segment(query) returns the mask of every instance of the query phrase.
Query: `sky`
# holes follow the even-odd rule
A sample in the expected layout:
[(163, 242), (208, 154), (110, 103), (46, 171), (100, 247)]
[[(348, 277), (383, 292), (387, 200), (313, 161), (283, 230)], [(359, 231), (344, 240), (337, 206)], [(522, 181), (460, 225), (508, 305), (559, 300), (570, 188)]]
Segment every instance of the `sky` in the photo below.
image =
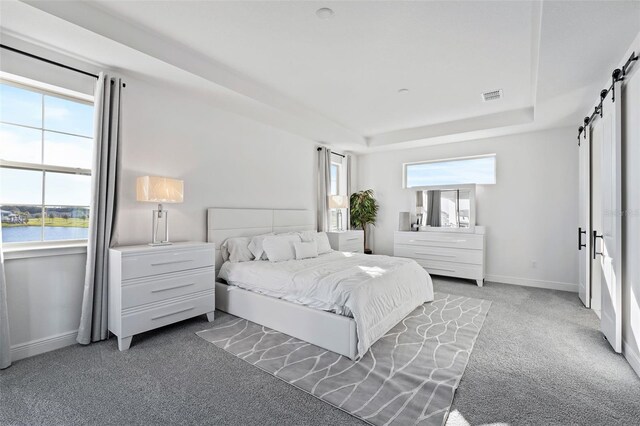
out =
[[(0, 83), (0, 158), (4, 160), (89, 169), (91, 165), (93, 141), (93, 106)], [(43, 172), (2, 168), (0, 172), (0, 204), (42, 204)], [(44, 182), (46, 193), (44, 203), (50, 205), (70, 205), (85, 206), (89, 205), (90, 189), (90, 176), (46, 172)]]
[(495, 156), (486, 157), (447, 161), (407, 165), (406, 173), (407, 177), (407, 187), (428, 186), (463, 184), (495, 184)]

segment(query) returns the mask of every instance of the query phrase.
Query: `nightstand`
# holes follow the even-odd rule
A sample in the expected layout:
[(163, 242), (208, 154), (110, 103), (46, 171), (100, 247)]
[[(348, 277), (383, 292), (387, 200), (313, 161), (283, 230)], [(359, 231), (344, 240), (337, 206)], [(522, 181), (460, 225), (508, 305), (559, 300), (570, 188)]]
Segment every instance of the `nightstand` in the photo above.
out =
[(215, 306), (215, 244), (196, 242), (186, 242), (163, 246), (155, 246), (143, 245), (112, 248), (109, 252), (109, 330), (118, 337), (118, 347), (121, 351), (129, 349), (133, 335), (206, 313), (209, 321), (213, 321)]
[(331, 246), (334, 250), (346, 252), (351, 252), (364, 253), (364, 232), (361, 230), (350, 230), (348, 231), (338, 231), (326, 232)]

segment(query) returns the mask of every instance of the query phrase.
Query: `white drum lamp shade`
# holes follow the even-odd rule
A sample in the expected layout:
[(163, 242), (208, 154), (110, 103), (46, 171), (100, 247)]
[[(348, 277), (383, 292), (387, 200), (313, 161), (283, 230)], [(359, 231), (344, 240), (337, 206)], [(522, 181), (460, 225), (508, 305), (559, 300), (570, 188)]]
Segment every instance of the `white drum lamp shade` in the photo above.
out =
[(154, 176), (143, 176), (137, 178), (136, 187), (137, 201), (145, 202), (166, 203), (183, 203), (184, 185), (183, 180)]
[(340, 195), (331, 195), (327, 198), (329, 198), (329, 208), (336, 209), (348, 208), (348, 200), (346, 196)]

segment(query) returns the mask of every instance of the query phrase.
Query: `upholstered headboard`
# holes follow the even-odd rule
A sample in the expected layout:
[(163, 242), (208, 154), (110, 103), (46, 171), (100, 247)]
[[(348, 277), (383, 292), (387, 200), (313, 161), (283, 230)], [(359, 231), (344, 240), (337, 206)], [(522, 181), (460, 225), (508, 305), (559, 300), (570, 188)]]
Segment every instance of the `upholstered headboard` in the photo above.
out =
[(225, 208), (209, 208), (207, 216), (207, 228), (208, 232), (207, 241), (215, 244), (216, 254), (216, 275), (223, 262), (220, 247), (227, 238), (241, 236), (254, 236), (271, 232), (280, 233), (295, 231), (316, 230), (316, 219), (315, 212), (308, 210), (276, 209)]

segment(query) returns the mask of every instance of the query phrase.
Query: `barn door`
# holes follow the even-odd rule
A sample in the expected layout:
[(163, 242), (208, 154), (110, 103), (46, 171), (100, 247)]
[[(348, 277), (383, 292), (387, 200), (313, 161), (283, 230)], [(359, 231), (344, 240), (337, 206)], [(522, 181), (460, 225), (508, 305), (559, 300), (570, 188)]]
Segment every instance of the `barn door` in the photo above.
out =
[[(611, 345), (616, 352), (621, 352), (622, 341), (622, 264), (621, 260), (622, 250), (622, 199), (621, 150), (622, 146), (621, 109), (621, 81), (614, 83), (614, 90), (609, 92), (602, 105), (602, 117), (597, 124), (602, 125), (601, 172), (600, 180), (601, 196), (602, 229), (593, 229), (593, 257), (599, 260), (601, 267), (601, 329)], [(615, 92), (615, 102), (612, 99)]]
[(580, 140), (579, 151), (579, 191), (578, 214), (577, 245), (579, 252), (579, 296), (584, 305), (589, 309), (591, 305), (591, 234), (591, 155), (591, 133), (588, 128), (584, 130), (585, 137)]

